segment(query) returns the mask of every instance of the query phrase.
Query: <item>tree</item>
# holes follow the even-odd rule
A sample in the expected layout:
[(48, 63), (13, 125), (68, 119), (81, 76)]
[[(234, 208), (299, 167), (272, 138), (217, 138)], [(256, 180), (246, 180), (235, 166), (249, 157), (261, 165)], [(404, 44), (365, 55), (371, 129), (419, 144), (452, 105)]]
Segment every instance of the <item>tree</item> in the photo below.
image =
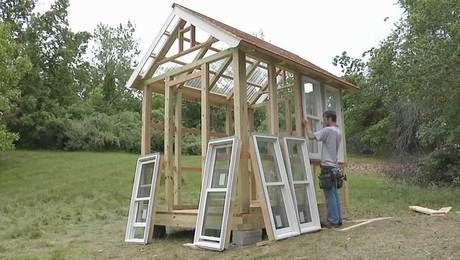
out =
[(4, 115), (12, 110), (12, 101), (18, 98), (20, 94), (20, 91), (17, 84), (22, 77), (30, 68), (30, 63), (27, 57), (23, 56), (23, 49), (19, 45), (15, 43), (11, 36), (9, 25), (3, 22), (0, 22), (0, 151), (10, 150), (14, 148), (13, 142), (18, 139), (18, 135), (10, 132), (6, 130), (5, 120)]
[(138, 47), (138, 43), (134, 37), (135, 27), (129, 20), (125, 25), (123, 24), (113, 27), (107, 25), (99, 24), (94, 32), (93, 39), (93, 46), (91, 53), (93, 57), (92, 64), (94, 68), (92, 86), (88, 95), (92, 100), (93, 104), (102, 112), (111, 113), (127, 110), (132, 111), (138, 111), (140, 107), (140, 100), (136, 92), (126, 87), (125, 84), (132, 72), (136, 64), (135, 60), (139, 52)]

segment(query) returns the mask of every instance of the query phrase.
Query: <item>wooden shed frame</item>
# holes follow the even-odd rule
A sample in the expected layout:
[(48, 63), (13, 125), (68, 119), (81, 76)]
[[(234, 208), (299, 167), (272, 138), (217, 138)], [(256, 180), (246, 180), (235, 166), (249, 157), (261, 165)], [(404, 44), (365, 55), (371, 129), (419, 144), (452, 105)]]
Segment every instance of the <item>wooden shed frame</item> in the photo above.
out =
[[(292, 53), (216, 20), (177, 4), (172, 4), (172, 10), (165, 23), (128, 81), (126, 85), (143, 92), (142, 110), (141, 155), (151, 154), (151, 129), (164, 129), (163, 171), (165, 175), (165, 188), (166, 210), (157, 210), (153, 222), (155, 226), (186, 227), (195, 228), (198, 205), (183, 205), (180, 199), (182, 172), (202, 172), (201, 168), (186, 168), (181, 166), (181, 137), (184, 132), (201, 135), (203, 166), (210, 138), (236, 135), (240, 141), (241, 149), (236, 171), (235, 196), (232, 202), (231, 230), (251, 230), (264, 228), (257, 193), (251, 156), (249, 151), (250, 133), (254, 131), (254, 110), (263, 109), (267, 112), (268, 134), (281, 136), (279, 124), (279, 103), (286, 104), (284, 109), (285, 119), (284, 135), (304, 136), (301, 120), (304, 116), (302, 100), (304, 95), (302, 83), (303, 78), (309, 78), (318, 83), (321, 90), (321, 111), (326, 107), (323, 101), (326, 88), (334, 89), (341, 97), (343, 90), (354, 91), (357, 87)], [(182, 127), (182, 99), (201, 103), (201, 129), (191, 129)], [(225, 132), (216, 132), (210, 130), (210, 106), (217, 106), (226, 108)], [(163, 94), (165, 103), (164, 112), (164, 123), (151, 123), (151, 105), (153, 92)], [(348, 209), (348, 192), (346, 185), (342, 190), (343, 211)], [(288, 91), (292, 98), (282, 98), (281, 91)], [(311, 160), (318, 173), (319, 160)], [(343, 132), (343, 113), (339, 112), (341, 127)], [(200, 40), (198, 34), (207, 35)], [(345, 164), (345, 156), (341, 163)]]

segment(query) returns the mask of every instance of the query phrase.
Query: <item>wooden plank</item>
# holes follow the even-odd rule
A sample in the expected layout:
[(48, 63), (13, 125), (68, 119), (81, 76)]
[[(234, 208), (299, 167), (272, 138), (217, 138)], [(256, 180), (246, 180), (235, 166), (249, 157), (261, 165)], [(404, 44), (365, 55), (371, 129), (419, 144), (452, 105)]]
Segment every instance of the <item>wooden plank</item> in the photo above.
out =
[[(181, 133), (187, 133), (195, 135), (201, 135), (201, 129), (192, 128), (188, 128), (182, 127)], [(209, 136), (219, 138), (228, 136), (229, 135), (225, 132), (221, 132), (209, 131)], [(151, 126), (151, 128), (155, 129), (164, 130), (164, 124), (162, 123), (152, 123)]]
[(197, 44), (196, 41), (196, 29), (194, 25), (191, 25), (190, 28), (190, 46), (192, 47), (196, 45)]
[(181, 19), (175, 27), (161, 49), (158, 53), (157, 56), (157, 60), (155, 60), (154, 62), (144, 76), (143, 79), (150, 79), (158, 67), (159, 65), (157, 62), (158, 58), (159, 59), (163, 58), (166, 55), (176, 39), (177, 39), (178, 31), (180, 28), (184, 26), (186, 22), (185, 21)]
[(174, 197), (174, 201), (173, 205), (181, 205), (181, 186), (182, 182), (181, 161), (181, 153), (182, 131), (182, 90), (178, 89), (176, 93), (175, 108), (174, 127), (175, 125), (174, 146), (174, 154), (175, 152), (174, 161), (174, 170), (173, 183)]
[(195, 227), (196, 223), (197, 213), (193, 213), (189, 214), (189, 213), (174, 211), (175, 212), (170, 212), (158, 211), (157, 209), (156, 217), (153, 221), (155, 225), (161, 225), (171, 227), (196, 228)]
[(275, 65), (271, 64), (268, 64), (268, 76), (269, 100), (269, 125), (270, 133), (274, 135), (278, 135), (279, 131), (278, 105), (278, 100), (277, 89), (276, 78)]
[(171, 61), (186, 55), (200, 49), (211, 46), (211, 45), (219, 40), (216, 39), (211, 37), (211, 39), (207, 40), (207, 41), (200, 44), (194, 46), (188, 49), (181, 51), (180, 52), (169, 57), (167, 57), (159, 61), (158, 60), (158, 65), (160, 65)]
[[(232, 63), (234, 74), (234, 120), (235, 134), (239, 139), (241, 143), (241, 152), (243, 155), (248, 153), (249, 148), (248, 145), (249, 140), (248, 129), (248, 118), (247, 120), (248, 112), (246, 97), (246, 92), (247, 88), (246, 83), (246, 70), (245, 53), (238, 49), (233, 49), (233, 59)], [(238, 208), (237, 213), (247, 213), (249, 210), (249, 199), (248, 166), (248, 159), (240, 159), (237, 171), (237, 190)]]
[[(246, 82), (247, 84), (255, 86), (260, 88), (263, 86), (259, 86), (248, 81), (247, 80), (255, 70), (256, 70), (260, 63), (261, 62), (257, 60), (256, 62), (252, 63), (250, 68), (246, 71)], [(233, 89), (228, 93), (227, 98), (227, 99), (231, 99), (233, 96)]]
[(231, 64), (232, 60), (232, 56), (229, 57), (225, 59), (225, 60), (217, 71), (216, 71), (209, 84), (209, 89), (213, 89), (211, 88), (216, 84), (220, 77), (225, 71), (230, 64)]
[(145, 87), (143, 91), (142, 108), (142, 119), (141, 142), (141, 155), (146, 155), (150, 153), (151, 149), (151, 133), (150, 129), (151, 115), (152, 90), (146, 87)]
[(202, 149), (201, 147), (202, 155), (202, 168), (204, 169), (207, 147), (209, 139), (210, 122), (209, 107), (209, 65), (206, 63), (202, 64), (201, 71), (202, 69), (201, 84), (201, 139)]
[[(262, 86), (249, 102), (249, 104), (253, 105), (259, 98), (264, 92), (267, 88), (269, 83), (268, 78), (267, 76), (267, 82)], [(280, 69), (277, 69), (276, 75), (278, 75), (282, 72), (281, 71)], [(276, 76), (275, 77), (276, 79)]]
[(302, 92), (301, 79), (301, 74), (297, 72), (295, 73), (294, 74), (294, 84), (293, 88), (294, 100), (294, 106), (295, 112), (294, 110), (295, 118), (295, 134), (298, 136), (304, 136), (302, 122), (303, 115), (302, 98), (303, 90)]
[(178, 85), (187, 81), (191, 80), (195, 78), (201, 77), (202, 71), (198, 71), (196, 72), (195, 72), (181, 76), (173, 80), (168, 81), (166, 86), (173, 86)]
[(393, 217), (381, 217), (379, 218), (370, 219), (364, 222), (348, 227), (338, 230), (341, 231), (345, 231), (356, 228), (357, 227), (371, 223), (376, 221), (390, 219)]
[(164, 137), (164, 154), (165, 176), (165, 195), (167, 207), (168, 210), (172, 210), (174, 202), (173, 181), (173, 163), (172, 159), (173, 155), (173, 120), (174, 99), (172, 86), (165, 89), (165, 107), (164, 112), (165, 120)]
[(169, 77), (180, 74), (188, 72), (195, 69), (195, 68), (199, 67), (203, 64), (212, 62), (226, 57), (232, 54), (233, 50), (234, 49), (228, 49), (209, 56), (185, 65), (182, 67), (171, 70), (159, 76), (144, 80), (142, 84), (143, 86), (147, 85), (148, 86), (152, 85), (157, 82), (160, 81), (167, 79)]

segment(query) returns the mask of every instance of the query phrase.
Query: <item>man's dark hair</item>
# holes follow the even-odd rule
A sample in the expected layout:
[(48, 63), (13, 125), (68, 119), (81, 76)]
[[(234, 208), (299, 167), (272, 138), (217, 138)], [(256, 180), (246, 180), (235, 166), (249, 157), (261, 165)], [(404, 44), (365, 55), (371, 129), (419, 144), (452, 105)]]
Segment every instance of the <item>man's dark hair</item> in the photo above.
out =
[(330, 119), (334, 122), (337, 122), (337, 116), (335, 111), (331, 110), (327, 110), (323, 113), (323, 117), (328, 118), (332, 118)]

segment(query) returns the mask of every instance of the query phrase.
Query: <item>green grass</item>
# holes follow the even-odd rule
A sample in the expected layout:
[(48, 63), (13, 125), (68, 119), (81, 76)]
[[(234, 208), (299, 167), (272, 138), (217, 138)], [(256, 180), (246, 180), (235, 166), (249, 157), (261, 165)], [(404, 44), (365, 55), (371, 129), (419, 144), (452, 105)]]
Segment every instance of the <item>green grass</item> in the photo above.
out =
[[(69, 259), (118, 257), (125, 258), (139, 256), (148, 257), (137, 249), (145, 247), (128, 246), (123, 243), (124, 234), (131, 191), (133, 175), (137, 156), (133, 154), (120, 153), (70, 152), (36, 151), (20, 151), (0, 153), (0, 258), (34, 258)], [(436, 208), (444, 206), (451, 206), (460, 211), (460, 189), (435, 188), (425, 189), (395, 182), (367, 174), (350, 174), (350, 191), (351, 217), (401, 216), (408, 215), (407, 205), (419, 205)], [(197, 204), (200, 186), (200, 173), (184, 173), (183, 201), (187, 203)], [(191, 242), (191, 236), (169, 238), (152, 245), (154, 249), (170, 251), (180, 254), (189, 252), (178, 246), (178, 242)], [(201, 156), (188, 156), (183, 159), (184, 166), (197, 167), (201, 164)], [(164, 194), (161, 190), (160, 199), (164, 200)], [(206, 257), (217, 256), (207, 252)]]

